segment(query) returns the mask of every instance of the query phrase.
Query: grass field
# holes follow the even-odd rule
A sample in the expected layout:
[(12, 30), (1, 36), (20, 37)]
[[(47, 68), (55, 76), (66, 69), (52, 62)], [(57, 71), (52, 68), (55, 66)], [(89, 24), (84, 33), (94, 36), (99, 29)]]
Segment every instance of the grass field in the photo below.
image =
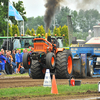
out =
[(1, 76), (4, 77), (18, 77), (25, 76), (29, 76), (29, 74), (27, 73), (22, 74), (18, 73), (17, 74), (5, 75)]
[[(41, 87), (43, 86), (39, 87), (38, 86), (36, 87), (25, 87), (11, 88), (1, 88), (0, 91), (0, 98), (3, 97), (8, 97), (23, 96), (27, 96), (27, 95), (31, 97), (32, 96), (41, 96), (46, 95), (44, 96), (48, 95), (52, 95), (51, 92), (51, 88), (49, 87)], [(80, 86), (76, 86), (72, 87), (68, 85), (57, 85), (58, 91), (59, 94), (57, 95), (70, 95), (68, 94), (72, 95), (76, 94), (80, 92), (80, 93), (85, 92), (89, 91), (87, 90), (93, 91), (97, 91), (98, 89), (98, 84), (83, 84)]]

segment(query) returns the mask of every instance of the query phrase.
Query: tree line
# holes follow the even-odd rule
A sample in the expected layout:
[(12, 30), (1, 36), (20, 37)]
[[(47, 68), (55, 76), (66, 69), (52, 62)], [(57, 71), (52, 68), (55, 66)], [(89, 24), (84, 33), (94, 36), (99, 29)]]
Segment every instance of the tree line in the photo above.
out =
[[(67, 42), (65, 43), (64, 41), (64, 45), (67, 46), (68, 46), (69, 42), (68, 33), (68, 26), (64, 25), (63, 27), (59, 26), (57, 29), (56, 25), (53, 31), (53, 34), (49, 28), (48, 31), (48, 36), (55, 36), (55, 35), (59, 36), (63, 36), (64, 33), (64, 40), (65, 38)], [(43, 26), (44, 25), (38, 26), (37, 30), (36, 31), (36, 33), (35, 31), (32, 27), (31, 31), (28, 27), (25, 33), (26, 37), (28, 35), (33, 36), (35, 34), (36, 36), (41, 35), (41, 36), (45, 36), (46, 32), (45, 34), (45, 30)], [(19, 35), (20, 37), (19, 30), (18, 26), (13, 24), (12, 27), (9, 23), (9, 36), (14, 36), (16, 33), (18, 37)], [(6, 36), (8, 35), (4, 33), (4, 36)]]
[[(61, 27), (65, 25), (67, 26), (67, 15), (71, 15), (71, 17), (73, 28), (73, 36), (77, 37), (79, 39), (83, 39), (85, 40), (88, 35), (88, 31), (91, 30), (93, 31), (93, 26), (97, 25), (98, 23), (99, 25), (100, 19), (100, 14), (98, 10), (94, 9), (87, 10), (85, 11), (81, 9), (78, 11), (74, 10), (74, 11), (70, 9), (66, 6), (67, 7), (63, 7), (59, 10), (55, 12), (57, 12), (55, 15), (55, 26), (54, 25), (54, 18), (52, 18), (52, 21), (50, 27), (51, 33), (53, 33), (54, 28), (56, 25), (56, 28), (59, 28), (61, 25)], [(35, 18), (33, 17), (31, 17), (27, 19), (27, 22), (25, 22), (25, 30), (27, 30), (27, 28), (32, 29), (30, 28), (34, 28), (34, 30), (37, 30), (37, 27), (41, 25), (43, 25), (44, 29), (45, 27), (44, 18), (43, 16), (39, 16)], [(93, 33), (92, 31), (92, 35), (93, 37)]]

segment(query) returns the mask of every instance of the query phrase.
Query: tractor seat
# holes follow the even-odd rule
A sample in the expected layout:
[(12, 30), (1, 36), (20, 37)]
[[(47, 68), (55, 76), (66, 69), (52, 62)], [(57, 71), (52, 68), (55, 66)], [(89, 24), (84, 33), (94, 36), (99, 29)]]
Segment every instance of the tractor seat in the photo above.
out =
[(48, 36), (47, 39), (47, 41), (51, 42), (51, 36)]

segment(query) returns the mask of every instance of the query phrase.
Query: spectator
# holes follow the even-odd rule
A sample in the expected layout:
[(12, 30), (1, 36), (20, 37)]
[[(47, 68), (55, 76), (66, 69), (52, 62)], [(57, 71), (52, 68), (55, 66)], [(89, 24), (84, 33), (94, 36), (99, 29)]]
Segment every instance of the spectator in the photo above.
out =
[[(20, 73), (21, 69), (22, 67), (23, 69), (22, 64), (23, 66), (22, 61), (22, 56), (21, 49), (19, 49), (19, 53), (20, 63), (18, 67), (18, 70)], [(22, 72), (23, 74), (23, 71)]]
[[(5, 49), (1, 49), (1, 53), (5, 58), (6, 56), (4, 50)], [(4, 60), (5, 62), (6, 64), (6, 60)]]
[(31, 48), (31, 51), (27, 52), (31, 54), (33, 50), (33, 48)]
[(13, 62), (15, 62), (15, 50), (12, 50), (12, 54)]
[(22, 54), (20, 48), (19, 51), (20, 63), (18, 69), (19, 73), (23, 74), (24, 73), (26, 72), (23, 66), (22, 59), (23, 61), (23, 54), (24, 54), (26, 50), (24, 48)]
[(11, 58), (13, 58), (11, 54), (11, 51), (9, 51), (9, 54)]
[(9, 51), (9, 54), (11, 61), (12, 64), (13, 58), (11, 54), (11, 51)]
[(4, 50), (2, 49), (1, 48), (0, 59), (1, 71), (5, 72), (3, 73), (6, 74), (5, 69), (6, 57), (4, 55)]
[[(2, 71), (2, 62), (0, 60), (0, 71)], [(0, 55), (1, 57), (1, 53), (0, 51)]]
[[(0, 60), (0, 73), (2, 70), (2, 62)], [(1, 51), (0, 54), (1, 56)]]
[(17, 49), (15, 56), (15, 61), (17, 65), (16, 73), (18, 73), (18, 68), (20, 63), (20, 59), (19, 52)]
[(25, 52), (26, 52), (24, 48), (23, 50), (22, 54), (22, 58)]
[(9, 50), (5, 50), (5, 58), (6, 56), (6, 55), (8, 51)]
[(25, 71), (24, 67), (19, 64), (19, 65), (18, 69), (19, 73), (23, 74), (24, 73), (28, 71)]
[(15, 62), (15, 50), (12, 50), (12, 57), (13, 59), (12, 64), (13, 68), (13, 72), (16, 73), (16, 66), (17, 66)]
[(6, 65), (6, 73), (8, 74), (12, 74), (12, 66), (11, 61), (10, 54), (11, 53), (7, 52), (7, 56)]
[(27, 53), (27, 48), (25, 48), (25, 53)]
[(22, 58), (21, 49), (19, 49), (19, 55), (21, 66), (22, 64)]
[(4, 55), (4, 51), (5, 50), (1, 49), (1, 54)]
[(13, 61), (13, 58), (11, 54), (11, 51), (9, 51), (10, 61), (11, 59), (11, 65)]
[(23, 56), (25, 52), (25, 50), (24, 48), (22, 54), (21, 52), (22, 56), (22, 67), (23, 65)]
[(5, 55), (8, 51), (9, 50), (5, 50)]

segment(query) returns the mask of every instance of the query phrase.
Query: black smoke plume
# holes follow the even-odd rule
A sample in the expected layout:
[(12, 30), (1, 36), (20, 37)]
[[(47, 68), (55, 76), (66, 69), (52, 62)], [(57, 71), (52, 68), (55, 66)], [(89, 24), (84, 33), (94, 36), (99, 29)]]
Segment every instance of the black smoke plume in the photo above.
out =
[(57, 8), (58, 6), (59, 8), (60, 4), (63, 0), (46, 0), (46, 5), (45, 3), (46, 10), (45, 14), (44, 19), (46, 26), (46, 34), (48, 31), (49, 26), (50, 27), (51, 20), (54, 15)]

